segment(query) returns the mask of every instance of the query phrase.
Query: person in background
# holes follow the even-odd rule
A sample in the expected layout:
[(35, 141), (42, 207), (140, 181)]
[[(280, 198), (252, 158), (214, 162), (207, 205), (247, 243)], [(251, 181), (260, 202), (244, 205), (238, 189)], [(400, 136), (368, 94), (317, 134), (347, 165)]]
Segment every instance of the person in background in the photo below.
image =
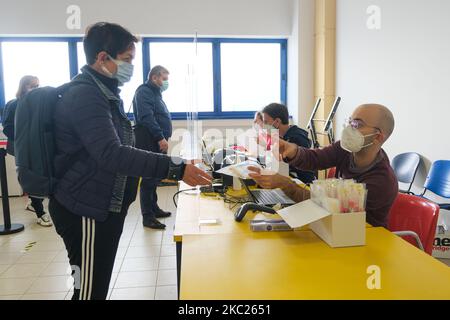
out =
[(203, 171), (179, 158), (133, 148), (133, 132), (131, 123), (124, 110), (119, 87), (130, 81), (133, 75), (133, 60), (135, 56), (137, 38), (121, 26), (113, 23), (101, 22), (88, 27), (83, 43), (87, 64), (73, 80), (72, 84), (57, 102), (54, 118), (55, 132), (55, 174), (58, 181), (54, 195), (50, 197), (49, 208), (57, 233), (63, 238), (75, 279), (73, 300), (102, 300), (106, 299), (116, 255), (125, 220), (130, 204), (135, 200), (139, 177), (182, 180), (189, 185), (211, 185), (211, 177)]
[[(3, 131), (8, 139), (6, 149), (8, 154), (14, 156), (14, 143), (15, 125), (14, 121), (17, 105), (19, 100), (30, 91), (39, 87), (39, 79), (35, 76), (29, 75), (22, 77), (19, 83), (19, 88), (16, 95), (16, 98), (7, 103), (4, 109), (2, 119), (3, 123)], [(43, 199), (29, 196), (26, 208), (28, 210), (36, 213), (37, 219), (37, 224), (45, 227), (49, 227), (53, 225), (49, 214), (45, 212), (43, 204)]]
[[(136, 91), (133, 101), (133, 108), (136, 125), (135, 129), (136, 141), (136, 148), (159, 153), (167, 154), (169, 145), (168, 142), (172, 134), (172, 126), (170, 113), (162, 97), (162, 92), (168, 89), (169, 83), (169, 70), (159, 65), (152, 68), (148, 75), (147, 82), (139, 87)], [(158, 205), (157, 189), (160, 179), (147, 178), (143, 178), (140, 185), (140, 201), (144, 227), (156, 229), (165, 229), (165, 225), (156, 219), (169, 217), (171, 213), (162, 210)]]
[[(271, 103), (262, 110), (263, 120), (265, 128), (269, 131), (273, 129), (278, 130), (280, 138), (284, 140), (295, 144), (300, 147), (309, 148), (311, 147), (311, 141), (308, 137), (308, 132), (295, 125), (289, 125), (289, 114), (288, 109), (285, 105), (276, 103)], [(314, 172), (310, 171), (300, 170), (292, 166), (289, 169), (291, 175), (293, 174), (296, 178), (300, 179), (303, 183), (308, 184), (312, 182), (315, 178)]]
[[(271, 142), (271, 136), (264, 131), (264, 124), (262, 112), (258, 111), (256, 111), (254, 116), (253, 123), (253, 129), (256, 135), (256, 139), (258, 146), (262, 147), (262, 150), (258, 150), (258, 156), (261, 151), (265, 151), (270, 150)], [(263, 157), (262, 153), (260, 156)]]
[(253, 123), (255, 129), (256, 127), (257, 126), (260, 130), (263, 126), (263, 117), (261, 112), (260, 111), (256, 111), (258, 112), (255, 112)]
[[(336, 178), (353, 179), (360, 183), (365, 183), (368, 190), (366, 208), (366, 221), (374, 227), (383, 227), (387, 228), (389, 211), (398, 193), (398, 182), (387, 155), (382, 147), (391, 135), (394, 129), (395, 124), (393, 115), (389, 109), (379, 104), (365, 104), (358, 107), (347, 122), (340, 140), (322, 149), (308, 149), (279, 139), (279, 151), (282, 158), (288, 161), (290, 165), (303, 170), (324, 170), (336, 166)], [(299, 187), (293, 182), (282, 179), (277, 175), (262, 175), (260, 169), (251, 166), (248, 170), (253, 171), (250, 175), (258, 184), (265, 188), (280, 188), (293, 200), (299, 202), (304, 200), (307, 196), (304, 189)]]

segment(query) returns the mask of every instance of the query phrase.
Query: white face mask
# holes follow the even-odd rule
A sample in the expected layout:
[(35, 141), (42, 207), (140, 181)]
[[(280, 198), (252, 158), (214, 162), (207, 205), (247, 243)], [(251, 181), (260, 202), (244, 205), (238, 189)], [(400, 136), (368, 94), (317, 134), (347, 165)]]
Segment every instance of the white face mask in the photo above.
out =
[(356, 129), (349, 125), (348, 125), (343, 129), (342, 134), (341, 143), (341, 147), (345, 150), (352, 153), (356, 153), (364, 148), (369, 146), (374, 143), (372, 142), (366, 145), (364, 145), (365, 138), (376, 135), (377, 133), (367, 135), (363, 135), (358, 129)]
[(259, 124), (255, 123), (254, 123), (252, 127), (253, 129), (254, 130), (258, 132), (258, 131), (262, 130), (262, 128)]
[(264, 124), (263, 130), (264, 129), (268, 131), (274, 130), (278, 130), (279, 128), (274, 126), (275, 122), (275, 121), (271, 124)]

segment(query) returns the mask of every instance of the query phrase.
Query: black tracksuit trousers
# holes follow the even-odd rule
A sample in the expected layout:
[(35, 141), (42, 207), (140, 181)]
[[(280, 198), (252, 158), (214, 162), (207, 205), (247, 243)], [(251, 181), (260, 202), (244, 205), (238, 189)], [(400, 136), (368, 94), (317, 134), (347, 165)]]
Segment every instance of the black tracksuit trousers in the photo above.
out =
[(119, 213), (111, 213), (106, 221), (102, 222), (89, 218), (76, 215), (72, 213), (64, 207), (52, 197), (49, 202), (49, 211), (54, 223), (57, 233), (61, 236), (64, 241), (72, 271), (72, 276), (74, 279), (74, 292), (72, 300), (104, 300), (107, 298), (108, 290), (119, 242), (121, 236), (126, 215), (126, 211)]

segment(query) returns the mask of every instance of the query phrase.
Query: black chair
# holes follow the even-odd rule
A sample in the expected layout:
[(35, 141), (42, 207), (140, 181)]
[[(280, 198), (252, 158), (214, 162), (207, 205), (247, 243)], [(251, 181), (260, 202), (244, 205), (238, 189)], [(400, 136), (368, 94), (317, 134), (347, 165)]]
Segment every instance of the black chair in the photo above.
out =
[(412, 152), (404, 153), (398, 155), (393, 158), (391, 165), (394, 171), (399, 182), (409, 184), (408, 190), (400, 190), (400, 192), (410, 194), (415, 194), (411, 190), (421, 159), (419, 154)]

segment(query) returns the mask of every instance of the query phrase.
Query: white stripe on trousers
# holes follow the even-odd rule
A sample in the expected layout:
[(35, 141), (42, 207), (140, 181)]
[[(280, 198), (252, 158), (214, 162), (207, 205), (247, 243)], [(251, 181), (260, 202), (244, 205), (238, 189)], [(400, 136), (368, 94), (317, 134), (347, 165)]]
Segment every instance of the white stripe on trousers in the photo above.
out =
[(94, 265), (94, 254), (95, 234), (95, 221), (94, 219), (90, 219), (92, 223), (91, 228), (92, 228), (91, 233), (92, 233), (91, 236), (92, 237), (91, 242), (91, 250), (90, 268), (89, 281), (88, 288), (89, 286), (88, 296), (88, 300), (91, 300), (92, 286), (93, 277)]
[(80, 289), (79, 300), (83, 300), (84, 285), (85, 279), (85, 262), (84, 264), (85, 256), (85, 245), (86, 237), (85, 228), (86, 220), (85, 222), (85, 217), (82, 217), (82, 237), (81, 248), (82, 252), (81, 263), (81, 284)]
[(90, 300), (92, 292), (92, 284), (94, 260), (95, 229), (95, 220), (86, 217), (82, 217), (82, 243), (81, 280), (80, 296), (80, 300)]

